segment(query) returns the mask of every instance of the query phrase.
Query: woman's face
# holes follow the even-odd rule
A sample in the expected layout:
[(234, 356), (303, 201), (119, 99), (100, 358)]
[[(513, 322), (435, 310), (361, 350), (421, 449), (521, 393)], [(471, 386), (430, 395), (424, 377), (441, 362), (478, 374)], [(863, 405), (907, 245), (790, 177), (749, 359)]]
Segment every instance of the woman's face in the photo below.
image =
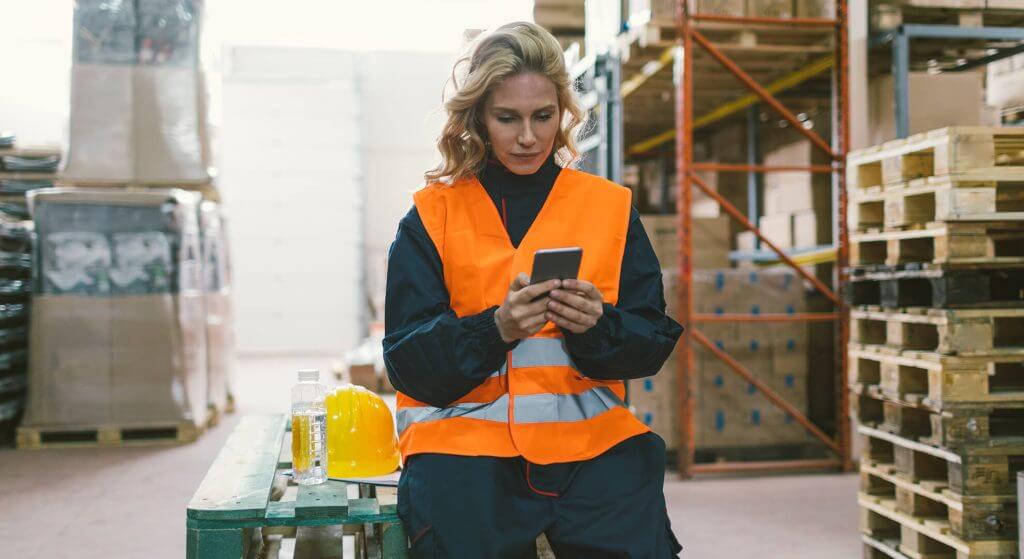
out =
[(493, 154), (507, 169), (518, 175), (532, 174), (542, 166), (551, 151), (559, 126), (560, 112), (558, 108), (557, 92), (554, 83), (544, 75), (537, 73), (524, 73), (508, 78), (495, 89), (485, 103), (483, 119)]

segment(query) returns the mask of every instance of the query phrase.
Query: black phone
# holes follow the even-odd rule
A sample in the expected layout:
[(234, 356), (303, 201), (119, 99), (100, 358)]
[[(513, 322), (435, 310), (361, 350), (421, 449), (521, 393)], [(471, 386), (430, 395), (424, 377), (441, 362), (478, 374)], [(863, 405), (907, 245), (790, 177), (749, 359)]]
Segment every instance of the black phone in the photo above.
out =
[(582, 258), (582, 248), (578, 247), (560, 248), (539, 250), (535, 253), (531, 278), (531, 284), (537, 284), (553, 279), (577, 279)]

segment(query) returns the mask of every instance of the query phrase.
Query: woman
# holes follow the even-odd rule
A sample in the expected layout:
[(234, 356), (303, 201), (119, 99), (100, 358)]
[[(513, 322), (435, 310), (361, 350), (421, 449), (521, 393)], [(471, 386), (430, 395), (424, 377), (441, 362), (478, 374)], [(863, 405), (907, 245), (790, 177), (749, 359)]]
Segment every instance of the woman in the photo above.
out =
[[(448, 118), (438, 143), (443, 162), (425, 175), (428, 186), (414, 194), (414, 206), (402, 220), (389, 256), (384, 349), (389, 378), (398, 390), (398, 425), (404, 468), (399, 489), (399, 508), (415, 557), (512, 558), (535, 556), (534, 541), (544, 532), (557, 557), (675, 557), (680, 550), (669, 526), (663, 492), (665, 443), (632, 415), (623, 403), (625, 379), (655, 375), (669, 355), (683, 328), (666, 316), (659, 265), (625, 188), (561, 165), (577, 157), (572, 135), (583, 117), (571, 89), (559, 43), (536, 24), (514, 22), (481, 39), (465, 59), (469, 68), (445, 106)], [(581, 246), (583, 257), (577, 280), (554, 280), (532, 285), (528, 276), (536, 250)]]

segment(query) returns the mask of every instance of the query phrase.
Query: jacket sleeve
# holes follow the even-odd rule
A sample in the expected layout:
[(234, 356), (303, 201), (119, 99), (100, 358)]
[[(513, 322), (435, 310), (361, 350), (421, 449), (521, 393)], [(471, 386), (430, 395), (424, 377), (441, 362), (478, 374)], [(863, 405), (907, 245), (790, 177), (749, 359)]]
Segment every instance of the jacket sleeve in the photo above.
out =
[(621, 380), (650, 376), (656, 374), (672, 352), (684, 328), (666, 314), (661, 268), (635, 208), (631, 213), (621, 270), (619, 296), (617, 305), (604, 304), (604, 314), (593, 328), (579, 335), (564, 330), (568, 349), (580, 372), (589, 377), (602, 380)]
[(398, 390), (419, 401), (438, 407), (444, 407), (465, 395), (499, 369), (514, 344), (506, 344), (501, 338), (494, 320), (495, 306), (473, 316), (459, 318), (450, 307), (450, 299), (443, 277), (443, 268), (440, 257), (414, 206), (399, 225), (398, 233), (389, 251), (385, 306), (385, 337), (383, 341), (384, 359), (389, 379)]

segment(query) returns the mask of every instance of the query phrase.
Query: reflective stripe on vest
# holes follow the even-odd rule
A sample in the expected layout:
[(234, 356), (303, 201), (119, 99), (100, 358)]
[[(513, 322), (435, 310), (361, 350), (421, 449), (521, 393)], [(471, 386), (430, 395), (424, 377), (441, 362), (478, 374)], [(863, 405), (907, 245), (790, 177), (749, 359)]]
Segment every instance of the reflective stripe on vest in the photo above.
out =
[[(579, 371), (568, 352), (563, 338), (529, 338), (521, 341), (512, 351), (512, 362), (516, 368), (547, 366), (560, 366), (569, 367)], [(492, 373), (490, 377), (497, 377), (507, 373), (507, 362), (504, 362), (498, 371)]]
[(422, 407), (409, 407), (397, 409), (397, 428), (400, 436), (409, 426), (415, 423), (421, 423), (456, 417), (460, 417), (501, 422), (508, 422), (508, 406), (509, 398), (507, 394), (492, 402), (486, 403), (461, 403), (442, 408), (426, 406)]
[(578, 394), (547, 394), (517, 395), (514, 399), (514, 423), (574, 422), (593, 418), (611, 409), (626, 405), (608, 388), (603, 386), (594, 388)]
[[(539, 423), (561, 421), (580, 421), (594, 417), (617, 406), (625, 406), (624, 402), (610, 389), (602, 386), (577, 394), (537, 394), (516, 396), (514, 402), (514, 418), (516, 423)], [(487, 403), (459, 403), (443, 408), (427, 406), (402, 408), (397, 411), (398, 433), (402, 433), (412, 424), (457, 417), (496, 421), (508, 421), (508, 396), (504, 395), (493, 402)], [(575, 367), (563, 338), (528, 338), (520, 342), (512, 351), (512, 362), (516, 368), (559, 366)], [(490, 376), (499, 376), (507, 373), (507, 363)]]
[[(574, 422), (593, 418), (611, 409), (625, 405), (608, 387), (597, 387), (579, 394), (541, 394), (516, 396), (514, 400), (514, 423)], [(397, 413), (397, 427), (400, 435), (413, 424), (457, 417), (502, 422), (507, 422), (509, 397), (505, 395), (489, 403), (459, 403), (445, 408), (429, 407), (411, 407), (399, 409)]]

